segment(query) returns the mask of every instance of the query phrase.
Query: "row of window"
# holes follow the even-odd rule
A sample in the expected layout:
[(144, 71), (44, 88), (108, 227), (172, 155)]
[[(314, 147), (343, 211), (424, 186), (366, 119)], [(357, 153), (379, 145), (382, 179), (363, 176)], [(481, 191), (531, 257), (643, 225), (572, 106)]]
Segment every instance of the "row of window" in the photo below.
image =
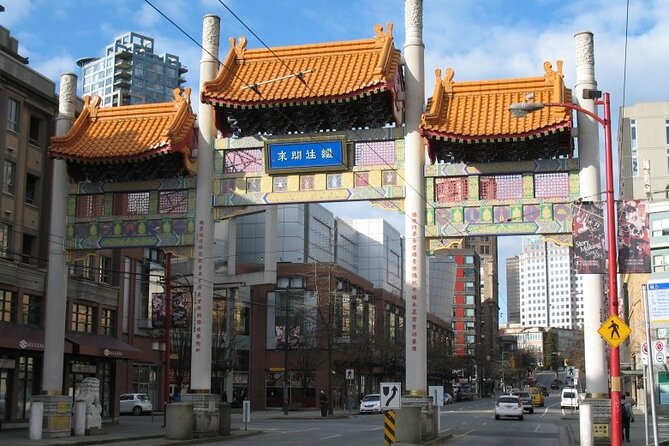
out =
[[(486, 200), (520, 199), (524, 197), (523, 189), (523, 178), (521, 174), (479, 176), (479, 199)], [(550, 173), (540, 173), (534, 174), (534, 197), (539, 198), (569, 197), (570, 193), (569, 188), (569, 174), (565, 172), (554, 172)], [(435, 200), (440, 203), (453, 202), (460, 202), (469, 200), (469, 177), (464, 176), (460, 177), (437, 178), (435, 182)]]
[[(7, 108), (7, 121), (6, 126), (7, 130), (18, 134), (20, 131), (21, 103), (12, 98), (9, 98)], [(39, 145), (40, 132), (43, 121), (36, 116), (31, 115), (29, 127), (28, 138), (29, 143), (33, 145)]]
[[(130, 192), (126, 193), (117, 193), (113, 194), (112, 206), (112, 215), (121, 216), (146, 215), (150, 213), (150, 197), (149, 192)], [(188, 211), (188, 190), (174, 190), (172, 191), (159, 191), (158, 205), (154, 212), (161, 214), (182, 214)], [(90, 218), (104, 216), (105, 194), (90, 194), (88, 195), (79, 195), (76, 199), (76, 216), (79, 218)]]
[[(0, 222), (0, 257), (12, 259), (18, 254), (12, 251), (12, 241), (13, 235), (12, 226), (5, 223)], [(35, 264), (37, 259), (35, 259), (36, 237), (32, 235), (23, 233), (22, 236), (22, 247), (20, 255), (21, 262), (27, 264)]]

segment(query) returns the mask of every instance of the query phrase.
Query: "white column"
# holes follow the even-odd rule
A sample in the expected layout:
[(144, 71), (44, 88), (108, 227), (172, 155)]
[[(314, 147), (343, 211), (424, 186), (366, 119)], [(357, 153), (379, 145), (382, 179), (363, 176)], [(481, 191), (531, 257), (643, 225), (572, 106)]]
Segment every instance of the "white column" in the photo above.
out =
[[(42, 392), (51, 395), (61, 395), (63, 383), (64, 355), (64, 344), (66, 313), (68, 269), (65, 254), (67, 197), (68, 193), (68, 177), (65, 161), (56, 159), (53, 163), (53, 177), (51, 191), (51, 206), (46, 298), (45, 317), (45, 333), (42, 382)], [(76, 93), (77, 75), (70, 73), (64, 73), (60, 79), (59, 102), (59, 109), (56, 121), (56, 136), (62, 136), (70, 129), (75, 118)]]
[[(584, 305), (584, 335), (585, 357), (587, 375), (586, 384), (588, 392), (608, 394), (608, 376), (605, 344), (597, 331), (606, 318), (604, 311), (603, 275), (593, 274), (580, 275), (583, 283)], [(584, 201), (602, 201), (600, 171), (599, 124), (592, 118), (582, 113), (576, 112), (578, 128), (578, 152), (581, 168), (579, 175), (581, 196)], [(590, 31), (575, 34), (576, 82), (573, 96), (577, 105), (594, 113), (598, 111), (593, 99), (583, 99), (583, 89), (597, 89), (594, 73), (594, 46), (593, 35)]]
[(405, 280), (404, 285), (406, 344), (406, 390), (411, 395), (427, 395), (427, 382), (426, 321), (427, 315), (425, 266), (426, 262), (425, 239), (425, 220), (426, 204), (423, 196), (425, 185), (423, 173), (425, 156), (425, 146), (423, 138), (419, 133), (419, 125), (424, 106), (424, 45), (422, 39), (423, 0), (405, 0), (405, 43), (404, 48), (406, 93), (405, 114), (405, 179), (406, 183), (405, 214)]
[[(213, 254), (214, 233), (213, 216), (211, 207), (213, 191), (213, 145), (216, 132), (213, 116), (213, 107), (198, 100), (198, 140), (197, 161), (196, 234), (194, 251), (193, 310), (193, 329), (190, 390), (196, 393), (209, 393), (211, 388), (211, 348), (213, 289)], [(218, 69), (218, 58), (220, 27), (220, 18), (213, 15), (206, 15), (203, 20), (202, 44), (203, 48), (200, 64), (200, 90), (204, 83), (214, 78)]]

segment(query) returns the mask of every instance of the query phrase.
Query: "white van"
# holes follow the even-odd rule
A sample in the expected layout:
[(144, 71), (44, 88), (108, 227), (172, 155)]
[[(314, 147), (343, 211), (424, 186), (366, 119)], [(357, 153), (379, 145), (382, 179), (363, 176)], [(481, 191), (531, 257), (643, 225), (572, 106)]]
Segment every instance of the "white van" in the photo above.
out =
[(569, 408), (574, 409), (578, 409), (579, 405), (579, 396), (577, 390), (574, 388), (563, 388), (561, 395), (561, 399), (560, 404), (561, 409)]

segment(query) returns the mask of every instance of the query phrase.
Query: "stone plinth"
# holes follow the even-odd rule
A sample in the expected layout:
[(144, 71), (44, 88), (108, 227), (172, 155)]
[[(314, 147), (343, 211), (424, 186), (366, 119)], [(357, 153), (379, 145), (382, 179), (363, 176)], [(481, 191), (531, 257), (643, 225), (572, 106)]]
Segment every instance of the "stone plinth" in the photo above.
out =
[(189, 440), (193, 438), (193, 406), (192, 404), (180, 402), (168, 404), (166, 408), (166, 423), (165, 438), (173, 440)]
[(414, 443), (418, 444), (422, 442), (434, 439), (437, 433), (436, 422), (434, 415), (434, 407), (431, 403), (431, 397), (425, 396), (402, 396), (401, 403), (401, 409), (396, 410), (396, 443)]
[(34, 395), (31, 402), (43, 402), (43, 408), (42, 437), (46, 439), (51, 438), (71, 437), (72, 419), (72, 398), (68, 396), (58, 395)]
[(220, 401), (220, 396), (216, 394), (194, 393), (188, 393), (182, 396), (182, 402), (193, 405), (193, 419), (194, 423), (193, 430), (193, 434), (194, 438), (201, 438), (219, 436), (219, 410), (218, 405)]

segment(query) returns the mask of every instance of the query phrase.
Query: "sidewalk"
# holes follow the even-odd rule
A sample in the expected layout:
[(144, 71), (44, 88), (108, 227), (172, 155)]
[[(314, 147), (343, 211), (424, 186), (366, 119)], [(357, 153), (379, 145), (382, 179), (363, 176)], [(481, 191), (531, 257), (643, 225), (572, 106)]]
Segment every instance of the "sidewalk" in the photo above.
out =
[[(251, 422), (246, 430), (241, 418), (241, 413), (233, 412), (231, 421), (232, 427), (230, 435), (195, 439), (191, 440), (165, 440), (164, 418), (162, 413), (140, 416), (124, 416), (117, 418), (115, 423), (110, 420), (103, 420), (102, 433), (97, 435), (36, 440), (30, 440), (27, 427), (14, 429), (0, 430), (0, 444), (9, 446), (64, 445), (88, 445), (120, 443), (131, 446), (158, 446), (200, 444), (211, 442), (256, 435), (261, 432), (253, 428), (253, 420), (266, 419), (323, 419), (319, 410), (292, 411), (285, 415), (279, 410), (252, 411)], [(341, 410), (336, 410), (334, 414), (324, 419), (330, 419), (345, 418), (349, 416), (348, 412)]]

